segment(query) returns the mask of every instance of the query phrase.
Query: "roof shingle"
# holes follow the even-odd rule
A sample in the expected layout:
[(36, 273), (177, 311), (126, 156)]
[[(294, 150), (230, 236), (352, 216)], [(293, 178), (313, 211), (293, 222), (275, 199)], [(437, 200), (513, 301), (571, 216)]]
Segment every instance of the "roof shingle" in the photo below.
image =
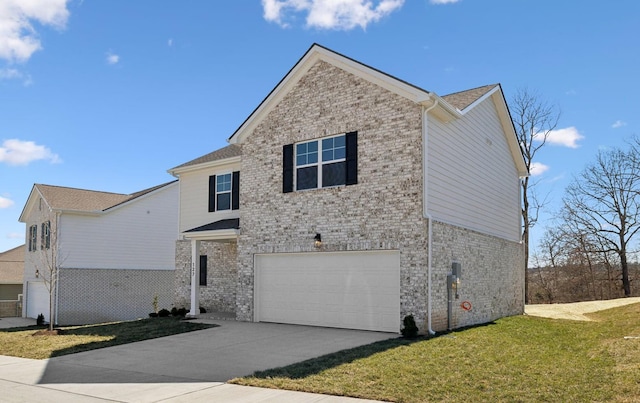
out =
[(462, 111), (495, 87), (500, 84), (492, 84), (488, 85), (454, 93), (443, 96), (442, 97), (444, 100), (459, 110)]
[(200, 164), (241, 156), (241, 146), (235, 144), (231, 144), (222, 148), (175, 167), (170, 170), (171, 171), (177, 169)]

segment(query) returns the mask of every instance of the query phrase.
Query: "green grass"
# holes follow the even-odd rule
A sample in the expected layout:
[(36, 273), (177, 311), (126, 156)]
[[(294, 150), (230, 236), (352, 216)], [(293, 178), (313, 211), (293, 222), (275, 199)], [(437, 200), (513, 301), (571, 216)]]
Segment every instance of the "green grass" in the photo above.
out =
[(333, 354), (286, 367), (257, 373), (250, 377), (234, 379), (231, 383), (400, 402), (446, 401), (452, 402), (487, 401), (518, 402), (592, 402), (603, 401), (640, 402), (640, 339), (625, 339), (624, 336), (640, 336), (640, 303), (589, 315), (597, 321), (583, 322), (547, 319), (525, 316), (505, 318), (490, 324), (461, 330), (437, 337), (412, 341), (395, 339)]
[(62, 327), (60, 335), (47, 335), (35, 336), (34, 333), (44, 328), (33, 327), (4, 329), (0, 330), (0, 355), (4, 355), (36, 359), (41, 359), (75, 353), (150, 339), (214, 327), (214, 325), (183, 321), (177, 318), (170, 317), (168, 318), (154, 318), (122, 322), (82, 326)]

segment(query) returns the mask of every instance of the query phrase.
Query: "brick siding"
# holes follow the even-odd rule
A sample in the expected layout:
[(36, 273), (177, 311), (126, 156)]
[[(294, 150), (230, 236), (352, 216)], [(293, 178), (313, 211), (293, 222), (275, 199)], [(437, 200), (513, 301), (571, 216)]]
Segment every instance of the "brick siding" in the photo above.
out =
[(113, 269), (71, 269), (65, 268), (60, 270), (60, 278), (58, 314), (58, 322), (62, 325), (89, 324), (123, 320), (131, 320), (139, 318), (147, 318), (149, 313), (153, 311), (153, 296), (158, 295), (158, 308), (171, 309), (173, 302), (173, 288), (174, 272), (170, 270), (135, 270)]

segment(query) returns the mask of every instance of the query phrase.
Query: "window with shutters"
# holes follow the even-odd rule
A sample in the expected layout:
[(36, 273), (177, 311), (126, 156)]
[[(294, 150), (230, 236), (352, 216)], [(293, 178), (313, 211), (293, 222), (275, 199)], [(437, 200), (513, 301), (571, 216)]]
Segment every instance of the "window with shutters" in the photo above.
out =
[(357, 132), (350, 133), (313, 140), (284, 146), (283, 151), (283, 192), (287, 192), (357, 184)]
[(41, 224), (41, 249), (50, 249), (50, 241), (51, 233), (50, 235), (51, 226), (50, 221), (47, 221)]
[(28, 250), (31, 251), (36, 251), (37, 249), (37, 225), (33, 225), (29, 227), (29, 241)]
[(235, 172), (209, 176), (209, 204), (208, 211), (210, 212), (230, 210), (235, 210), (239, 209), (239, 171), (233, 171)]

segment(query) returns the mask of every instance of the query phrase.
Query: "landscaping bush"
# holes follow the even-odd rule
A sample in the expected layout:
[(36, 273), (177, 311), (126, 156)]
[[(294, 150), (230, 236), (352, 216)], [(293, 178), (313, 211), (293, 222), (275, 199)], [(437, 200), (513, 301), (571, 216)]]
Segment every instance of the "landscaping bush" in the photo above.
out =
[(418, 332), (418, 328), (412, 315), (408, 315), (404, 317), (403, 322), (404, 326), (401, 331), (402, 335), (406, 338), (409, 339), (413, 339), (417, 337)]
[(202, 314), (207, 312), (205, 308), (203, 307), (199, 307), (199, 312)]
[(154, 312), (150, 313), (149, 312), (149, 317), (154, 318), (154, 317), (158, 317), (158, 313)]
[(171, 315), (175, 317), (185, 317), (188, 312), (188, 310), (187, 309), (183, 307), (179, 308), (173, 307), (171, 310)]
[(44, 326), (44, 317), (42, 313), (38, 315), (36, 321), (37, 326)]
[(161, 317), (169, 317), (171, 313), (169, 310), (165, 309), (161, 309), (158, 313), (158, 316)]

